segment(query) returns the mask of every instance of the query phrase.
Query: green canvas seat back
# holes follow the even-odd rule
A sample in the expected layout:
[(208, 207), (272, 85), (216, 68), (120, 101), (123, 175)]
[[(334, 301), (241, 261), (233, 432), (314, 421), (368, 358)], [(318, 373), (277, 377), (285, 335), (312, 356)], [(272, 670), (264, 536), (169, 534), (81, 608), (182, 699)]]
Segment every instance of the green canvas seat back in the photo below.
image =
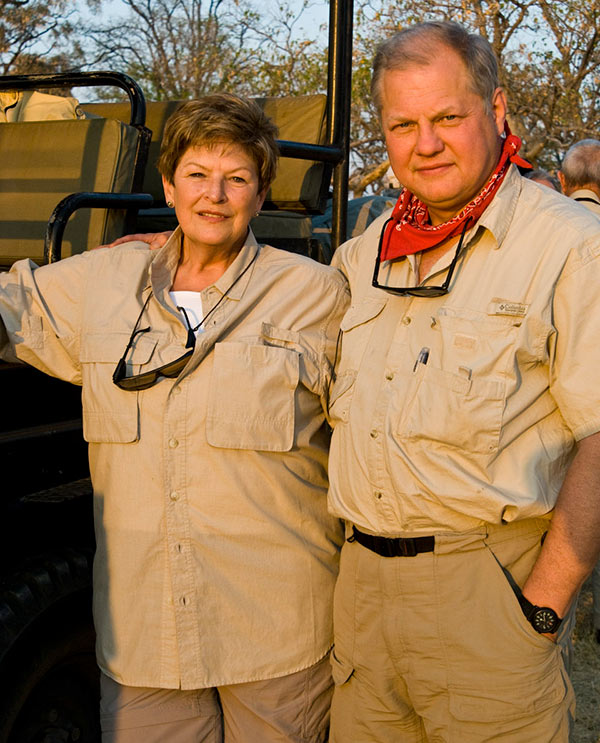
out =
[[(121, 122), (101, 119), (8, 123), (0, 124), (0, 264), (6, 266), (19, 259), (29, 257), (38, 262), (43, 262), (43, 247), (47, 222), (55, 206), (66, 196), (76, 192), (131, 192), (138, 137), (138, 130)], [(99, 209), (79, 209), (68, 221), (62, 246), (62, 256), (66, 257), (114, 239), (123, 234), (125, 215), (123, 211)]]
[[(267, 195), (265, 207), (294, 211), (314, 213), (324, 210), (329, 183), (330, 166), (317, 162), (288, 158), (280, 158), (277, 175)], [(262, 106), (266, 114), (275, 122), (279, 130), (278, 139), (313, 144), (324, 144), (326, 135), (326, 95), (317, 94), (304, 96), (279, 98), (256, 98), (257, 102)]]
[[(323, 211), (329, 181), (327, 175), (329, 171), (324, 164), (290, 158), (281, 158), (276, 178), (267, 195), (265, 208), (305, 212)], [(277, 98), (255, 98), (257, 102), (278, 127), (280, 139), (321, 145), (325, 142), (326, 95), (317, 95)], [(155, 198), (155, 207), (165, 206), (161, 178), (156, 167), (165, 123), (182, 101), (160, 102), (147, 102), (146, 107), (146, 126), (153, 132), (143, 188), (144, 193), (149, 193)], [(128, 121), (129, 105), (124, 103), (104, 103), (84, 104), (80, 107), (89, 115)]]
[[(160, 146), (165, 125), (168, 118), (182, 101), (146, 102), (146, 126), (152, 133), (146, 170), (144, 175), (142, 191), (151, 194), (155, 201), (155, 206), (165, 206), (161, 177), (156, 166), (160, 151)], [(87, 116), (102, 117), (128, 122), (131, 108), (129, 103), (92, 103), (80, 106)]]

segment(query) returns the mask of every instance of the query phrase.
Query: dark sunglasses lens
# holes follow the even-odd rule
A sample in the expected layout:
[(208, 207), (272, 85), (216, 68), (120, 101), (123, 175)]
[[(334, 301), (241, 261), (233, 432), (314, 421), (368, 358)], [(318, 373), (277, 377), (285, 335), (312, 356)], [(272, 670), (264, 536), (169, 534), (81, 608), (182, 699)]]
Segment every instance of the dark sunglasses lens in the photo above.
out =
[(448, 293), (448, 289), (444, 287), (434, 286), (424, 286), (410, 292), (413, 296), (420, 297), (427, 297), (432, 298), (442, 296)]
[(373, 283), (373, 286), (394, 295), (403, 296), (409, 296), (425, 298), (432, 298), (442, 296), (448, 293), (449, 291), (446, 287), (434, 286), (427, 286), (406, 288), (394, 287), (388, 287)]
[(120, 388), (127, 391), (137, 391), (149, 388), (155, 383), (159, 376), (156, 371), (150, 371), (140, 375), (124, 378), (115, 382), (116, 385)]
[(177, 377), (186, 365), (193, 352), (193, 349), (184, 354), (183, 356), (155, 370), (158, 375), (165, 377), (172, 378)]
[(117, 373), (115, 373), (114, 383), (120, 388), (127, 391), (138, 391), (146, 389), (154, 385), (160, 376), (171, 378), (177, 377), (184, 367), (185, 367), (194, 350), (190, 350), (181, 357), (159, 368), (137, 375), (129, 377), (118, 378)]

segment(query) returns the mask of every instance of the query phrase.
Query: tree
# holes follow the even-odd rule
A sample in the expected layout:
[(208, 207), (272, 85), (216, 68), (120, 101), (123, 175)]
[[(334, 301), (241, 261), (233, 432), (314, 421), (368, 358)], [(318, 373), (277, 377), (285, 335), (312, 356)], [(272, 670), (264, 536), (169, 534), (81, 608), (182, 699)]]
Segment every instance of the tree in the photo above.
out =
[(70, 49), (65, 43), (67, 38), (71, 39), (75, 28), (71, 22), (75, 9), (73, 0), (0, 0), (0, 66), (1, 74), (55, 71), (70, 69), (77, 64), (79, 49), (78, 44), (71, 44)]
[[(224, 0), (122, 0), (120, 4), (111, 4), (111, 22), (99, 24), (91, 23), (87, 33), (88, 57), (111, 68), (127, 72), (140, 83), (149, 98), (158, 100), (197, 97), (225, 84), (233, 72), (248, 63), (244, 58), (244, 33), (236, 34), (237, 3)], [(91, 4), (97, 14), (103, 9), (101, 1), (97, 0)]]
[(394, 32), (416, 21), (451, 19), (488, 38), (500, 62), (501, 80), (509, 98), (509, 122), (513, 131), (523, 139), (523, 155), (537, 166), (553, 170), (559, 165), (561, 157), (570, 144), (584, 137), (597, 137), (600, 118), (598, 91), (600, 79), (600, 0), (591, 0), (586, 4), (569, 0), (406, 0), (401, 4), (391, 4), (382, 0), (359, 0), (356, 19), (352, 130), (356, 168), (350, 181), (356, 195), (368, 185), (377, 190), (382, 187), (381, 178), (373, 176), (384, 170), (385, 150), (368, 89), (371, 62), (377, 40), (389, 37)]
[[(87, 32), (89, 58), (127, 72), (140, 82), (149, 98), (158, 100), (197, 97), (217, 89), (234, 90), (242, 94), (263, 95), (299, 94), (322, 84), (324, 52), (315, 42), (296, 36), (296, 26), (303, 13), (312, 3), (302, 0), (293, 11), (288, 2), (279, 3), (273, 12), (263, 7), (260, 12), (251, 0), (122, 0), (117, 7), (118, 16), (109, 24), (98, 25), (92, 22)], [(93, 0), (92, 6), (98, 14), (102, 7), (102, 0)]]

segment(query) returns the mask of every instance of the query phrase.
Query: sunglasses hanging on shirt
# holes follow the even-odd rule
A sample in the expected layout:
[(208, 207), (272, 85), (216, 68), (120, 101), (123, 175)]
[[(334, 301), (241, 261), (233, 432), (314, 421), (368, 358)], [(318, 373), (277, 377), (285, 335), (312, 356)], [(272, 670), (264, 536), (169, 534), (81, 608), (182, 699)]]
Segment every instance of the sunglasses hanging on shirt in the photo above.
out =
[(440, 286), (430, 285), (420, 285), (412, 287), (396, 287), (379, 284), (378, 278), (380, 269), (382, 250), (385, 237), (388, 231), (387, 228), (392, 219), (391, 217), (384, 225), (380, 237), (372, 282), (372, 286), (398, 296), (409, 296), (427, 298), (433, 298), (442, 296), (446, 294), (450, 291), (450, 282), (454, 273), (463, 244), (468, 224), (470, 220), (469, 218), (465, 221), (453, 259), (449, 266), (445, 281)]
[(150, 331), (151, 327), (137, 328), (153, 294), (151, 290), (139, 314), (124, 352), (117, 364), (112, 378), (115, 385), (126, 391), (138, 391), (150, 388), (162, 377), (171, 378), (176, 378), (186, 366), (195, 349), (196, 337), (195, 333), (201, 325), (205, 323), (218, 307), (238, 281), (242, 278), (252, 265), (258, 256), (258, 251), (246, 267), (225, 291), (214, 306), (203, 318), (195, 328), (191, 327), (187, 314), (183, 311), (187, 326), (186, 352), (176, 359), (158, 368), (146, 371), (136, 375), (126, 376), (127, 367), (126, 358), (135, 338), (140, 334)]

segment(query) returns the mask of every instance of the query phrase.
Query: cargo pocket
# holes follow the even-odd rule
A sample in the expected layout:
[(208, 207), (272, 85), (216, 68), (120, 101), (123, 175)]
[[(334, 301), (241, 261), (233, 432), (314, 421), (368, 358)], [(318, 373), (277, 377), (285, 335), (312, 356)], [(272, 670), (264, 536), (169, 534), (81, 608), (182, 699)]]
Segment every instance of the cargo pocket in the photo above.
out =
[(497, 594), (499, 605), (497, 612), (504, 611), (506, 629), (512, 629), (515, 633), (514, 642), (517, 643), (521, 639), (527, 641), (530, 645), (535, 646), (546, 652), (554, 653), (558, 652), (556, 642), (535, 630), (524, 614), (515, 591), (505, 573), (502, 564), (492, 549), (488, 544), (482, 552), (490, 567), (489, 580), (494, 582), (497, 587)]
[(449, 706), (451, 714), (456, 720), (486, 723), (501, 723), (540, 713), (561, 703), (567, 694), (567, 689), (560, 673), (547, 676), (538, 676), (534, 684), (513, 684), (504, 686), (495, 684), (488, 688), (480, 687), (466, 688), (450, 688)]
[[(112, 376), (117, 364), (123, 353), (130, 337), (129, 333), (93, 333), (83, 336), (81, 348), (83, 423), (83, 438), (90, 443), (129, 443), (139, 440), (138, 402), (139, 392), (121, 390), (112, 382)], [(127, 358), (127, 376), (139, 373), (150, 361), (158, 341), (157, 337), (146, 334), (138, 336)]]
[(231, 342), (215, 344), (214, 360), (210, 384), (206, 426), (207, 441), (213, 447), (266, 451), (289, 451), (294, 443), (295, 419), (295, 395), (299, 379), (299, 353), (291, 349), (274, 346), (248, 344)]

